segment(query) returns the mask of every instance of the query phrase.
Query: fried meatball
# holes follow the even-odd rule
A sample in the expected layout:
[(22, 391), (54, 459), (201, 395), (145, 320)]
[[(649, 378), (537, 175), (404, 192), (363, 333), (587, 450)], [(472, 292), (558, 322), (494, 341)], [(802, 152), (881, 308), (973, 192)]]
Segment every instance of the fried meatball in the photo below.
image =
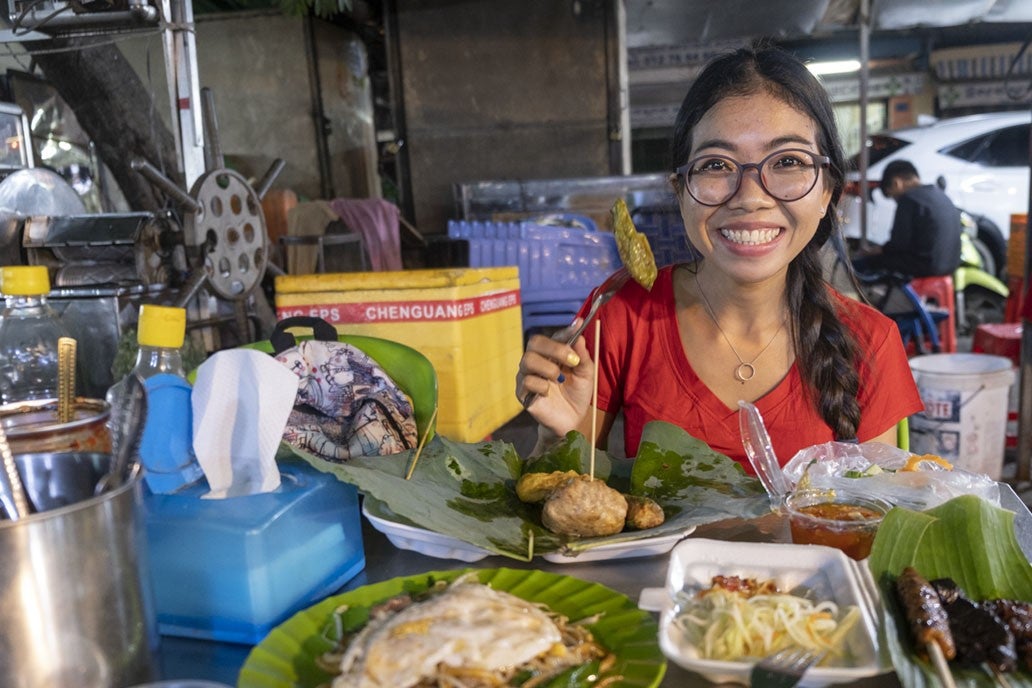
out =
[(547, 497), (542, 512), (542, 521), (546, 528), (557, 534), (586, 537), (616, 534), (623, 529), (627, 512), (627, 502), (624, 496), (601, 481), (584, 474), (568, 479)]
[(520, 477), (516, 484), (516, 492), (519, 499), (524, 502), (531, 503), (541, 502), (547, 498), (549, 494), (569, 478), (577, 477), (580, 473), (572, 471), (556, 471), (548, 473), (539, 472), (535, 473), (527, 473)]
[(650, 497), (625, 495), (628, 506), (626, 518), (626, 528), (641, 530), (655, 527), (660, 525), (666, 520), (662, 507)]

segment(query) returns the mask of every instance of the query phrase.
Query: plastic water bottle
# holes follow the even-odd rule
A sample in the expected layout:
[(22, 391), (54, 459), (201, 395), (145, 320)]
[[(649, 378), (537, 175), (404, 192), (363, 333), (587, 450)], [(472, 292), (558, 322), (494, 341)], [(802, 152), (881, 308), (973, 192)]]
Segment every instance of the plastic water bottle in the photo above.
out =
[(7, 266), (0, 269), (0, 292), (4, 294), (5, 306), (0, 317), (0, 401), (6, 403), (31, 399), (56, 399), (58, 395), (58, 338), (68, 335), (57, 314), (47, 302), (50, 286), (47, 268), (43, 266)]
[[(139, 451), (140, 460), (144, 468), (144, 481), (152, 492), (160, 494), (171, 493), (202, 478), (203, 472), (192, 450), (192, 426), (191, 387), (185, 376), (180, 351), (185, 338), (186, 314), (184, 309), (146, 304), (140, 310), (137, 338), (139, 349), (133, 372), (141, 378), (147, 391), (147, 415)], [(118, 403), (125, 383), (121, 380), (109, 390), (107, 398), (113, 407)]]

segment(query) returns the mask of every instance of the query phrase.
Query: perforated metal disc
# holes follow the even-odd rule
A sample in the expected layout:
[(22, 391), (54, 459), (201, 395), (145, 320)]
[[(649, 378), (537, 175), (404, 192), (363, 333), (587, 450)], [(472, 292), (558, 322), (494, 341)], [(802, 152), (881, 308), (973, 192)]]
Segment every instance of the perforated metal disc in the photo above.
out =
[(206, 173), (195, 182), (191, 195), (202, 207), (201, 212), (193, 214), (188, 218), (185, 237), (190, 247), (205, 246), (203, 257), (211, 289), (222, 298), (238, 300), (246, 297), (261, 280), (267, 267), (268, 257), (266, 226), (260, 200), (245, 178), (232, 170), (218, 169)]

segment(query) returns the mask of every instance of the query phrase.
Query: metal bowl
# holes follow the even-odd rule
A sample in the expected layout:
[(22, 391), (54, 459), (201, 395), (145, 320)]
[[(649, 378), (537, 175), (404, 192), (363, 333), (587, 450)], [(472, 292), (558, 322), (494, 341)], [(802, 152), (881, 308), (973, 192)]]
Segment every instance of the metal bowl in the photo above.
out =
[(112, 447), (110, 431), (107, 426), (110, 415), (110, 406), (105, 400), (77, 397), (73, 404), (73, 416), (70, 422), (61, 422), (58, 418), (58, 399), (42, 399), (13, 402), (0, 406), (0, 419), (14, 454), (41, 452), (110, 452)]
[(32, 511), (36, 513), (60, 508), (94, 497), (97, 482), (107, 472), (112, 456), (107, 453), (80, 452), (48, 453), (15, 454), (15, 461)]

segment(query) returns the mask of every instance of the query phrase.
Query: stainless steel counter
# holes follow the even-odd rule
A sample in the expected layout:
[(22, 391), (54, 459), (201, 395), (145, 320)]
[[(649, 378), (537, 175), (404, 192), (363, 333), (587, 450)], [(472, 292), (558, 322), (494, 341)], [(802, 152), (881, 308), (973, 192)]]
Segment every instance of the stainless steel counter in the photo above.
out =
[[(385, 537), (363, 520), (363, 535), (366, 554), (366, 568), (339, 591), (344, 592), (370, 583), (437, 570), (448, 570), (467, 567), (537, 569), (568, 575), (600, 583), (637, 601), (642, 588), (664, 586), (668, 561), (667, 555), (602, 562), (559, 564), (536, 559), (532, 562), (522, 562), (498, 556), (489, 557), (472, 564), (454, 560), (437, 559), (394, 547)], [(251, 650), (248, 646), (169, 637), (163, 637), (160, 662), (162, 677), (168, 679), (207, 679), (235, 685), (237, 673)], [(790, 541), (787, 523), (783, 518), (772, 515), (751, 521), (726, 521), (701, 527), (690, 536), (738, 541), (771, 542), (786, 542)], [(1025, 554), (1032, 560), (1032, 514), (1009, 485), (1001, 484), (1001, 506), (1016, 512), (1015, 525), (1017, 538)], [(710, 684), (703, 678), (670, 662), (662, 684), (663, 688), (675, 688)], [(891, 687), (900, 685), (892, 673), (847, 684), (858, 687)]]

